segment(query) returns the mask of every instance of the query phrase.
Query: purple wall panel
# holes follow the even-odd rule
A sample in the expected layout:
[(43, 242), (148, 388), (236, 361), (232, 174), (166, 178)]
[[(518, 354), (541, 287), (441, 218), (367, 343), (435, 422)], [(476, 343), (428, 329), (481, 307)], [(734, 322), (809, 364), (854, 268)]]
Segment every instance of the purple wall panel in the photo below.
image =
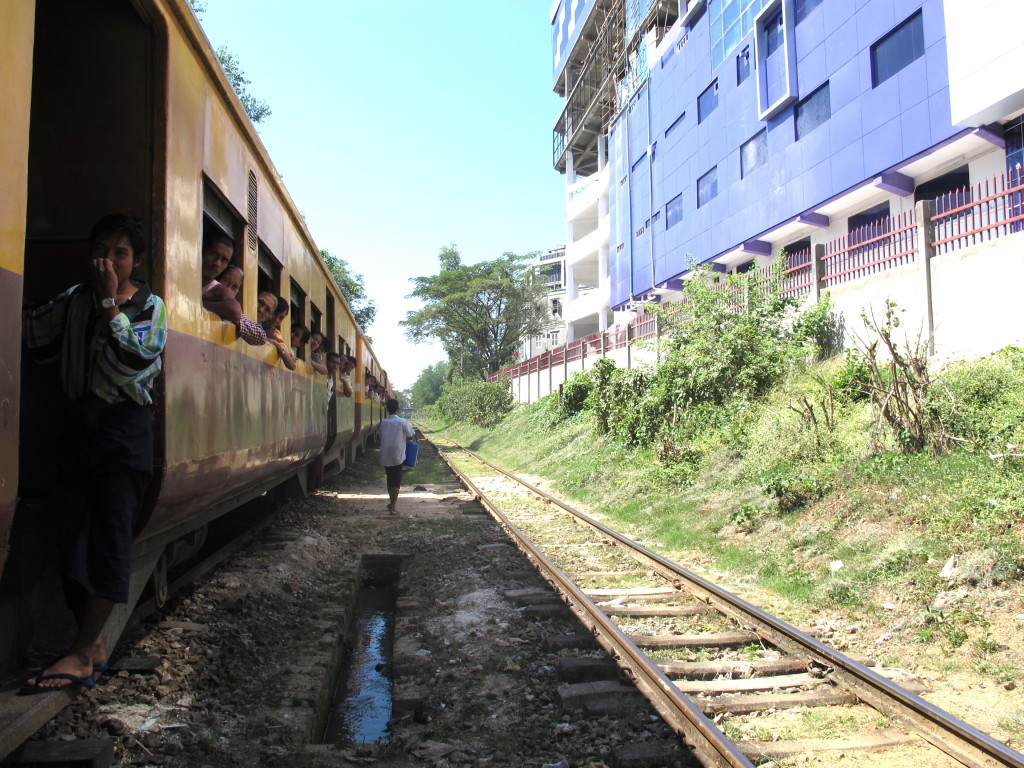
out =
[(906, 156), (902, 149), (902, 141), (901, 124), (898, 116), (888, 122), (866, 133), (864, 140), (865, 168), (869, 175), (879, 174), (887, 168), (897, 163)]
[[(921, 0), (871, 0), (859, 4), (844, 0), (825, 0), (795, 29), (798, 81), (801, 99), (828, 79), (830, 85), (831, 118), (797, 142), (792, 108), (768, 122), (768, 163), (740, 179), (739, 147), (767, 125), (757, 119), (756, 75), (736, 86), (736, 54), (754, 41), (749, 35), (714, 73), (710, 72), (707, 14), (690, 33), (688, 43), (662, 64), (653, 66), (649, 86), (651, 124), (648, 138), (646, 105), (642, 103), (629, 112), (629, 152), (621, 135), (611, 146), (613, 165), (625, 174), (653, 141), (658, 143), (650, 181), (640, 164), (631, 179), (631, 200), (612, 196), (617, 215), (632, 207), (632, 219), (616, 223), (621, 233), (611, 245), (614, 303), (628, 299), (628, 275), (639, 284), (631, 286), (635, 294), (643, 291), (650, 279), (651, 255), (648, 243), (653, 243), (654, 279), (659, 283), (686, 270), (690, 259), (705, 260), (858, 184), (952, 135), (946, 79), (944, 40), (933, 35), (941, 26), (941, 0), (923, 0), (927, 42), (933, 46), (924, 56), (890, 80), (872, 89), (870, 46), (923, 4)], [(696, 98), (716, 77), (719, 82), (719, 106), (698, 126)], [(718, 197), (697, 208), (696, 180), (717, 165)], [(679, 193), (683, 199), (682, 221), (665, 230), (664, 205)], [(662, 211), (662, 220), (639, 240), (634, 233), (647, 221), (651, 208)], [(685, 116), (666, 137), (665, 132), (685, 110)], [(616, 246), (625, 239), (626, 247), (616, 254)]]

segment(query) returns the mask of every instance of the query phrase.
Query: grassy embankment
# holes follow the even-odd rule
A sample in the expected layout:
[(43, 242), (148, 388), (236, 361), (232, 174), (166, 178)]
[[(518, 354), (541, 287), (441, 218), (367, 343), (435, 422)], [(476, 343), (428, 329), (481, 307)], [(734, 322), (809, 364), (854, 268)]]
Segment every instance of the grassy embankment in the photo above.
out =
[(1004, 645), (991, 622), (994, 611), (1010, 615), (1024, 613), (1020, 578), (1024, 573), (1024, 457), (990, 455), (1012, 453), (1017, 440), (1024, 440), (1024, 353), (1012, 349), (982, 361), (953, 368), (932, 386), (933, 409), (952, 439), (950, 449), (895, 452), (898, 434), (880, 443), (870, 399), (839, 396), (850, 377), (850, 362), (836, 359), (790, 374), (761, 396), (728, 405), (730, 418), (700, 424), (688, 437), (673, 431), (674, 450), (665, 450), (665, 439), (640, 445), (600, 431), (596, 408), (584, 406), (567, 418), (554, 395), (530, 406), (517, 407), (493, 428), (448, 422), (428, 412), (420, 422), (448, 435), (503, 467), (546, 479), (551, 489), (686, 565), (696, 565), (757, 591), (760, 601), (801, 623), (820, 613), (879, 627), (893, 627), (900, 642), (878, 649), (922, 643), (939, 649), (946, 669), (962, 669), (1006, 684), (1021, 677), (1020, 644)]

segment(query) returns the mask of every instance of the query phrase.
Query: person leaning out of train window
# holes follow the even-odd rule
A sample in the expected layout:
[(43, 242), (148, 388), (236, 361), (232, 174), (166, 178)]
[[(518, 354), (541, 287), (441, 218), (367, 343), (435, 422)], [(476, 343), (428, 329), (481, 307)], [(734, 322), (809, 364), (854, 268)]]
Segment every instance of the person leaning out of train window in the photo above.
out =
[[(254, 346), (259, 346), (267, 343), (266, 333), (260, 324), (252, 320), (240, 311), (238, 320), (236, 324), (239, 336), (247, 343)], [(236, 265), (230, 263), (218, 277), (217, 280), (234, 301), (238, 302), (238, 295), (240, 294), (244, 275), (242, 269)]]
[(284, 318), (288, 315), (289, 307), (287, 302), (270, 292), (261, 292), (258, 298), (258, 317), (267, 337), (267, 342), (276, 348), (279, 358), (289, 370), (296, 371), (297, 363), (289, 348), (284, 341), (280, 328)]
[(338, 372), (340, 368), (341, 356), (332, 352), (327, 354), (325, 367), (327, 379), (327, 383), (328, 401), (336, 392), (337, 388), (336, 383), (338, 376)]
[(345, 355), (339, 355), (339, 365), (337, 375), (338, 382), (340, 385), (341, 394), (345, 397), (352, 397), (353, 391), (350, 373), (356, 368), (356, 361), (354, 357)]
[(65, 598), (78, 623), (77, 636), (67, 653), (27, 682), (20, 692), (30, 694), (73, 686), (94, 687), (93, 674), (108, 661), (102, 632), (115, 604), (129, 602), (133, 540), (142, 525), (143, 497), (153, 474), (152, 389), (162, 367), (161, 357), (167, 337), (166, 305), (145, 283), (130, 279), (133, 269), (140, 265), (146, 242), (141, 222), (132, 216), (113, 214), (100, 219), (89, 234), (90, 281), (74, 286), (43, 306), (23, 310), (23, 338), (27, 357), (41, 363), (58, 363), (61, 385), (68, 404), (63, 434), (54, 437), (54, 454), (58, 456), (53, 547), (61, 556)]
[(291, 334), (291, 350), (294, 357), (304, 359), (303, 348), (308, 342), (311, 336), (310, 330), (304, 325), (300, 324), (292, 325)]
[(356, 361), (352, 356), (337, 355), (338, 359), (337, 379), (340, 386), (340, 393), (345, 397), (352, 397), (353, 393), (353, 388), (351, 383), (350, 372), (355, 369)]
[(204, 239), (201, 256), (201, 273), (202, 279), (201, 294), (204, 307), (229, 322), (236, 323), (241, 314), (241, 307), (233, 294), (218, 281), (217, 277), (222, 274), (230, 262), (234, 251), (234, 242), (227, 235), (217, 232), (209, 235)]
[(331, 354), (325, 341), (323, 334), (318, 331), (313, 331), (310, 336), (309, 343), (309, 361), (311, 366), (319, 373), (328, 375), (328, 368), (325, 362), (325, 355)]

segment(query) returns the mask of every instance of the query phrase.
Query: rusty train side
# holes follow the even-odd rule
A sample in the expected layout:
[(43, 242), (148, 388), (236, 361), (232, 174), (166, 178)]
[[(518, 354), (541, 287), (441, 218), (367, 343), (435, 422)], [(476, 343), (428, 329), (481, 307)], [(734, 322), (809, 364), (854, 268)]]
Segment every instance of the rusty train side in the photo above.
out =
[[(148, 501), (149, 520), (135, 544), (131, 600), (137, 600), (153, 573), (166, 572), (171, 557), (193, 549), (212, 520), (270, 490), (288, 485), (301, 492), (320, 478), (345, 468), (375, 437), (384, 411), (364, 393), (367, 373), (389, 388), (386, 374), (332, 278), (270, 158), (244, 112), (186, 0), (6, 0), (0, 34), (0, 136), (0, 310), (8, 319), (8, 333), (0, 335), (0, 630), (0, 671), (14, 672), (38, 636), (39, 614), (53, 607), (52, 597), (37, 594), (56, 569), (35, 554), (47, 541), (48, 502), (52, 494), (62, 416), (56, 375), (22, 360), (19, 329), (21, 303), (41, 301), (84, 279), (91, 222), (110, 211), (131, 211), (144, 219), (149, 245), (140, 274), (167, 303), (169, 335), (156, 395), (157, 474)], [(232, 236), (245, 279), (240, 299), (244, 313), (255, 318), (258, 291), (266, 288), (292, 301), (289, 322), (320, 328), (332, 349), (356, 356), (352, 398), (328, 399), (326, 379), (302, 359), (293, 373), (279, 364), (273, 346), (251, 347), (238, 338), (235, 327), (203, 309), (200, 297), (202, 238), (215, 229)], [(132, 604), (116, 613), (108, 633), (115, 639)]]

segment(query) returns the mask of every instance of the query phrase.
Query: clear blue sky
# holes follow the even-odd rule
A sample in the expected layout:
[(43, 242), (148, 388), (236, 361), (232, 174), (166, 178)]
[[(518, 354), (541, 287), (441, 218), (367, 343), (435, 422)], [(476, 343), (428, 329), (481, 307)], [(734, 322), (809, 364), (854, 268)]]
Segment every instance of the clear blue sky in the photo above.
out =
[(267, 101), (273, 112), (257, 129), (317, 244), (345, 258), (365, 279), (367, 290), (378, 306), (378, 317), (369, 332), (380, 361), (398, 387), (409, 388), (423, 368), (444, 357), (437, 345), (411, 345), (397, 323), (419, 304), (407, 298), (411, 277), (436, 273), (438, 249), (454, 242), (466, 263), (495, 258), (504, 252), (527, 253), (564, 244), (564, 177), (551, 168), (552, 130), (563, 103), (552, 91), (549, 0), (398, 0), (391, 2), (340, 0), (208, 0), (201, 22), (214, 48), (224, 45), (239, 58), (254, 97)]

